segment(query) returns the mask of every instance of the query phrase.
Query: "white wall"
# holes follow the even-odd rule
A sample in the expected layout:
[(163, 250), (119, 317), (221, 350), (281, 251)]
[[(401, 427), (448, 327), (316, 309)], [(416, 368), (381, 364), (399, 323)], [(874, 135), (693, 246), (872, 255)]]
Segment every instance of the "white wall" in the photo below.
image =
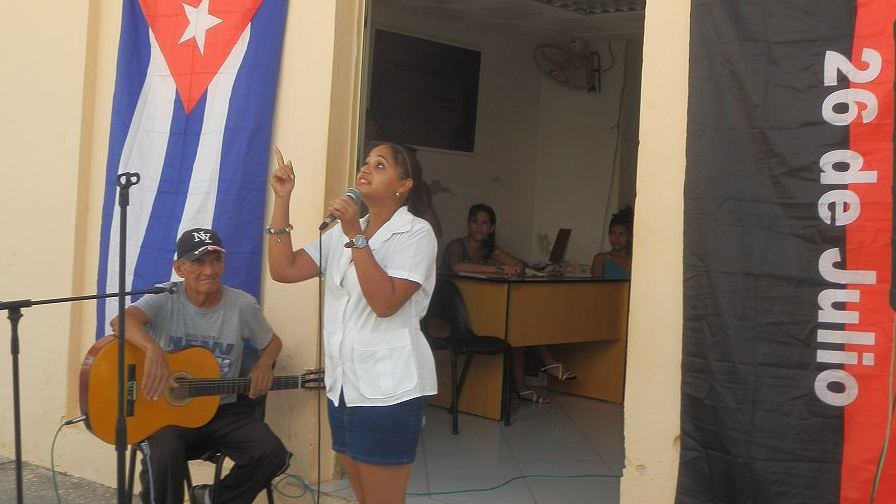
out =
[(533, 231), (530, 246), (533, 258), (545, 261), (551, 250), (544, 247), (544, 239), (553, 241), (558, 227), (571, 227), (572, 231), (566, 260), (589, 264), (606, 234), (605, 214), (616, 210), (619, 175), (613, 164), (616, 144), (620, 91), (617, 77), (623, 74), (623, 61), (618, 59), (615, 67), (605, 76), (603, 90), (599, 95), (573, 91), (541, 77), (540, 119), (539, 123)]
[(679, 459), (681, 382), (683, 239), (683, 188), (685, 173), (685, 148), (688, 98), (689, 0), (677, 0), (665, 2), (651, 2), (646, 11), (639, 157), (637, 182), (638, 200), (635, 222), (636, 243), (633, 258), (628, 337), (624, 418), (625, 467), (620, 487), (620, 504), (670, 503), (674, 501)]
[[(537, 44), (530, 41), (491, 34), (453, 24), (426, 19), (378, 5), (374, 0), (372, 10), (373, 26), (473, 48), (482, 52), (475, 154), (467, 154), (421, 149), (419, 155), (427, 182), (436, 181), (451, 192), (435, 192), (434, 205), (445, 231), (439, 245), (466, 234), (466, 218), (468, 206), (481, 202), (491, 205), (497, 212), (497, 242), (508, 251), (530, 262), (546, 260), (550, 249), (538, 239), (541, 234), (552, 242), (559, 227), (573, 228), (567, 259), (589, 265), (605, 234), (605, 212), (609, 204), (610, 211), (616, 211), (618, 174), (612, 192), (610, 185), (617, 131), (616, 126), (625, 65), (626, 43), (613, 42), (616, 66), (604, 74), (602, 92), (593, 94), (564, 88), (543, 75), (533, 62), (532, 53)], [(604, 51), (604, 66), (609, 65), (605, 43), (594, 46)], [(622, 179), (633, 185), (633, 176)]]

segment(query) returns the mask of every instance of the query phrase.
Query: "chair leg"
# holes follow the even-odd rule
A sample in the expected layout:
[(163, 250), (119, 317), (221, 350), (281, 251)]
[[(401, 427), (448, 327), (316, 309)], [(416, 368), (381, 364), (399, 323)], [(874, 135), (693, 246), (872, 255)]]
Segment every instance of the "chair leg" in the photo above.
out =
[(218, 498), (218, 493), (225, 457), (223, 453), (219, 453), (216, 458), (213, 484), (210, 490), (211, 496), (210, 494), (212, 504), (217, 504)]
[(511, 402), (510, 384), (512, 380), (510, 375), (511, 371), (511, 356), (510, 351), (504, 352), (504, 370), (502, 384), (502, 414), (505, 426), (510, 426)]
[(456, 365), (457, 363), (455, 354), (450, 351), (451, 359), (452, 398), (451, 412), (452, 414), (452, 434), (456, 436), (459, 432), (458, 427), (458, 385), (456, 379)]
[(474, 354), (467, 354), (464, 363), (464, 365), (458, 380), (458, 395), (462, 392), (463, 388), (471, 363)]
[(193, 486), (193, 483), (190, 471), (189, 465), (189, 461), (185, 461), (185, 482), (187, 495), (188, 495)]
[(134, 482), (136, 459), (138, 449), (135, 444), (130, 446), (130, 458), (128, 466), (128, 471), (126, 487), (126, 504), (131, 504), (132, 502), (134, 487)]

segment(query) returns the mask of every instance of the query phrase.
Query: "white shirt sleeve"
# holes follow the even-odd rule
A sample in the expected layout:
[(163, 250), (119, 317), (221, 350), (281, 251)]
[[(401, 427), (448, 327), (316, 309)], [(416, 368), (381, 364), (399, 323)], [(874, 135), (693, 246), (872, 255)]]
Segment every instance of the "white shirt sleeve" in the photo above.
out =
[[(343, 234), (340, 223), (335, 226), (326, 232), (325, 232), (321, 239), (316, 240), (302, 247), (320, 269), (321, 273), (325, 275), (330, 254), (331, 255), (334, 244)], [(323, 256), (321, 259), (321, 253)]]
[(385, 256), (385, 264), (382, 265), (385, 272), (391, 277), (410, 280), (422, 284), (435, 268), (435, 262), (437, 251), (437, 241), (431, 227), (425, 221), (416, 223), (406, 232), (397, 234), (392, 237), (393, 243), (390, 243), (390, 253)]

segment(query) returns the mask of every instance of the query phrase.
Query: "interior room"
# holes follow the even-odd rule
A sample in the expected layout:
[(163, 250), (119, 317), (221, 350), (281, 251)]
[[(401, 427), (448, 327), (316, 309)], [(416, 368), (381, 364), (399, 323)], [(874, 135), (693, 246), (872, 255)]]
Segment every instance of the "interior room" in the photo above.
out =
[[(608, 250), (607, 229), (611, 214), (623, 206), (635, 204), (644, 1), (480, 0), (372, 0), (368, 5), (359, 147), (377, 139), (415, 145), (441, 226), (440, 253), (448, 242), (467, 233), (467, 208), (476, 203), (487, 203), (497, 214), (496, 233), (500, 246), (530, 264), (547, 261), (558, 229), (572, 229), (564, 260), (587, 274), (595, 253)], [(615, 395), (583, 394), (574, 388), (551, 387), (544, 375), (526, 377), (528, 383), (549, 395), (551, 402), (543, 405), (512, 399), (511, 425), (466, 412), (462, 397), (458, 436), (451, 433), (451, 414), (431, 400), (410, 481), (407, 502), (524, 503), (614, 503), (619, 501), (619, 479), (624, 464), (622, 402), (623, 374), (620, 370)], [(464, 98), (420, 105), (403, 93), (400, 81), (377, 91), (376, 51), (377, 34), (407, 36), (409, 41), (433, 42), (479, 60), (475, 86), (463, 85)], [(421, 145), (387, 132), (395, 101), (384, 107), (379, 93), (389, 93), (426, 111), (443, 109), (447, 115), (465, 113), (473, 99), (474, 119), (463, 127), (466, 144)], [(353, 497), (347, 478), (326, 483), (323, 489), (336, 497)], [(625, 341), (622, 337), (612, 357), (624, 371)], [(414, 67), (411, 73), (451, 76), (449, 70)], [(432, 112), (426, 112), (417, 129), (435, 128)], [(479, 374), (472, 370), (465, 389), (475, 389)], [(400, 79), (408, 63), (391, 75)], [(622, 317), (627, 317), (627, 283)], [(365, 120), (377, 128), (364, 128)]]

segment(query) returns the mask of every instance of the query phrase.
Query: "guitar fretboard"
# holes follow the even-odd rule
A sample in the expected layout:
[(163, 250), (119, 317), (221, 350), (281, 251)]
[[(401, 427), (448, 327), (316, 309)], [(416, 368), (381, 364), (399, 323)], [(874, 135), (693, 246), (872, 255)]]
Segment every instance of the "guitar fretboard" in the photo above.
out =
[[(187, 397), (197, 397), (228, 394), (237, 394), (250, 392), (251, 379), (247, 377), (240, 378), (210, 379), (179, 379), (175, 380), (178, 384), (178, 388), (185, 389)], [(293, 376), (275, 376), (270, 390), (282, 390), (299, 388), (300, 384), (300, 376), (297, 375)]]

